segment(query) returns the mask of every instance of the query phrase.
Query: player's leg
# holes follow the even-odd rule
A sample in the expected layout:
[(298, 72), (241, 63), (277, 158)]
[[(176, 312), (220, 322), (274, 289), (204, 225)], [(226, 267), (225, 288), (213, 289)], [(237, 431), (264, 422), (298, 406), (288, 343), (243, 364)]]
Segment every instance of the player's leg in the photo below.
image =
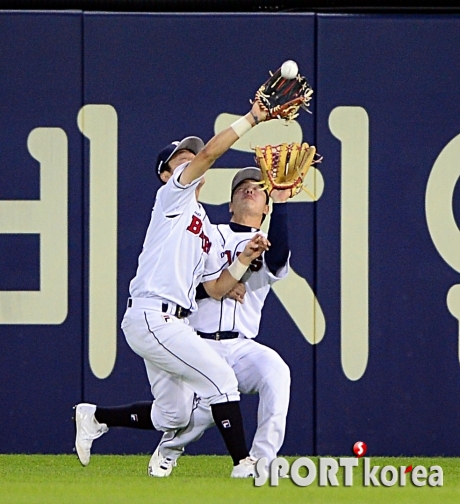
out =
[(76, 431), (75, 446), (76, 452), (81, 463), (85, 466), (89, 464), (90, 460), (93, 441), (108, 432), (109, 428), (116, 427), (127, 427), (150, 430), (155, 430), (151, 419), (152, 401), (145, 401), (127, 405), (108, 407), (103, 407), (89, 403), (82, 403), (75, 406), (75, 415)]
[(108, 428), (115, 427), (125, 427), (148, 430), (156, 430), (153, 425), (151, 417), (152, 401), (143, 401), (125, 405), (106, 407), (96, 406), (95, 415), (95, 419), (100, 423), (106, 424)]
[[(258, 426), (250, 453), (253, 460), (265, 457), (270, 461), (276, 457), (284, 439), (290, 389), (290, 372), (288, 367), (279, 355), (273, 350), (252, 340), (241, 340), (225, 342), (215, 342), (207, 339), (206, 342), (222, 356), (226, 358), (235, 371), (239, 384), (239, 388), (242, 393), (252, 394), (259, 393)], [(200, 438), (205, 430), (214, 424), (211, 414), (207, 412), (205, 406), (202, 402), (199, 407), (194, 410), (189, 426), (172, 434), (164, 434), (158, 448), (164, 456), (176, 461), (183, 451), (184, 447)]]
[(160, 450), (162, 454), (176, 460), (183, 452), (187, 445), (201, 438), (205, 430), (215, 425), (210, 406), (204, 403), (200, 398), (196, 398), (189, 424), (185, 428), (175, 431), (172, 436), (168, 432), (163, 436), (159, 444)]
[(113, 427), (127, 427), (151, 430), (163, 430), (174, 429), (188, 424), (192, 410), (194, 393), (177, 377), (171, 375), (149, 363), (145, 362), (148, 376), (152, 387), (152, 391), (160, 401), (161, 407), (155, 408), (155, 401), (147, 401), (126, 405), (110, 407), (103, 407), (87, 403), (78, 404), (75, 408), (76, 436), (75, 447), (80, 461), (84, 466), (89, 465), (93, 441), (101, 436)]
[[(77, 454), (81, 463), (85, 466), (89, 464), (91, 455), (91, 450), (93, 441), (108, 432), (109, 428), (118, 427), (125, 427), (148, 430), (159, 430), (154, 427), (152, 419), (152, 401), (142, 401), (140, 402), (126, 405), (106, 407), (98, 406), (94, 404), (84, 403), (80, 404), (75, 407), (75, 418), (77, 430), (75, 445)], [(158, 465), (166, 465), (170, 473), (177, 457), (173, 459), (168, 456), (162, 458), (158, 461)], [(187, 405), (192, 405), (192, 401), (188, 394), (184, 399), (183, 411)], [(151, 464), (149, 464), (149, 474), (157, 476), (157, 474), (151, 474)], [(190, 412), (191, 408), (188, 408), (188, 419), (190, 416)], [(167, 423), (164, 420), (163, 425)]]
[[(149, 470), (150, 474), (160, 477), (169, 476), (170, 473), (171, 461), (175, 464), (179, 457), (183, 454), (185, 447), (201, 438), (206, 429), (215, 425), (210, 405), (205, 402), (202, 398), (195, 397), (195, 402), (192, 411), (189, 424), (184, 428), (173, 431), (165, 432), (156, 449), (152, 458)], [(225, 346), (213, 341), (205, 340), (207, 344), (211, 345), (221, 357), (225, 358)]]
[(251, 457), (257, 459), (266, 457), (270, 463), (276, 456), (284, 440), (290, 392), (290, 369), (276, 351), (252, 340), (239, 340), (234, 346), (234, 350), (229, 358), (238, 380), (240, 392), (247, 394), (259, 393), (258, 418), (257, 427), (250, 453)]
[(179, 378), (201, 397), (208, 399), (210, 404), (214, 404), (239, 400), (239, 396), (236, 379), (233, 371), (228, 365), (205, 341), (200, 338), (186, 322), (171, 316), (166, 317), (162, 314), (153, 310), (145, 311), (131, 309), (130, 312), (137, 312), (128, 322), (125, 317), (122, 327), (129, 346), (149, 364), (151, 368), (157, 369), (153, 380), (150, 374), (149, 378), (155, 398), (160, 399), (161, 389), (156, 383), (156, 378), (162, 371), (165, 377), (171, 376)]
[(210, 406), (205, 404), (199, 398), (195, 398), (195, 402), (192, 411), (189, 424), (184, 428), (178, 430), (165, 432), (153, 454), (149, 464), (149, 473), (151, 476), (162, 477), (169, 476), (178, 459), (182, 454), (187, 445), (199, 439), (207, 428), (215, 425)]
[(106, 407), (95, 405), (94, 417), (96, 421), (109, 427), (125, 427), (149, 430), (171, 430), (188, 423), (193, 403), (194, 393), (184, 385), (183, 381), (157, 368), (149, 363), (145, 362), (148, 377), (152, 387), (156, 392), (156, 396), (162, 406), (161, 410), (156, 405), (156, 401), (142, 401), (126, 405)]
[[(213, 417), (217, 425), (235, 465), (248, 456), (239, 404), (239, 396), (235, 374), (228, 364), (184, 322), (173, 317), (165, 317), (160, 313), (153, 311), (143, 311), (133, 310), (130, 314), (124, 318), (122, 326), (128, 343), (133, 350), (147, 361), (168, 373), (181, 379), (202, 398), (210, 404)], [(158, 408), (162, 409), (162, 402), (157, 395), (157, 391), (152, 388)]]
[[(172, 437), (179, 427), (187, 426), (190, 423), (196, 396), (192, 390), (187, 386), (181, 378), (166, 372), (150, 362), (146, 360), (145, 364), (148, 377), (151, 387), (152, 394), (155, 398), (152, 405), (150, 414), (152, 424), (157, 430), (161, 430), (165, 432), (164, 436)], [(158, 446), (153, 453), (149, 461), (148, 468), (148, 475), (156, 477), (168, 477), (176, 463), (177, 457), (171, 457), (167, 454), (162, 453)]]
[(185, 427), (189, 423), (194, 401), (195, 393), (184, 381), (181, 376), (173, 374), (160, 368), (149, 360), (144, 360), (147, 374), (154, 400), (152, 404), (150, 413), (151, 421), (155, 429), (161, 431), (165, 432)]
[(75, 442), (76, 451), (80, 461), (84, 466), (88, 465), (90, 461), (92, 444), (94, 440), (100, 437), (113, 427), (127, 427), (148, 430), (156, 430), (153, 425), (151, 417), (152, 405), (152, 401), (144, 401), (126, 405), (107, 407), (102, 407), (94, 404), (86, 403), (82, 403), (75, 406), (76, 437)]

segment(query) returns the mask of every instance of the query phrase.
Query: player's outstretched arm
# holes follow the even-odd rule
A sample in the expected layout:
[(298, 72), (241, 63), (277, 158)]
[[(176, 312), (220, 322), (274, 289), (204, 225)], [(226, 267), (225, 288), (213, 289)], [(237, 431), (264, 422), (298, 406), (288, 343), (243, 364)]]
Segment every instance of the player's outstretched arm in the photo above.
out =
[(264, 236), (257, 234), (247, 243), (243, 251), (233, 263), (226, 269), (222, 272), (219, 278), (203, 283), (204, 288), (210, 297), (219, 300), (233, 288), (242, 277), (253, 260), (260, 256), (263, 252), (269, 249), (271, 243)]
[(236, 121), (230, 126), (212, 138), (189, 164), (184, 170), (180, 176), (180, 184), (187, 185), (203, 175), (213, 164), (222, 155), (242, 136), (249, 131), (258, 123), (267, 119), (267, 113), (262, 110), (256, 101), (252, 107), (250, 112)]
[(273, 202), (270, 224), (268, 232), (268, 238), (273, 246), (270, 249), (265, 255), (265, 263), (272, 274), (276, 275), (278, 271), (286, 265), (289, 257), (289, 244), (287, 208), (286, 203), (291, 195), (290, 189), (284, 190), (274, 190), (269, 194)]

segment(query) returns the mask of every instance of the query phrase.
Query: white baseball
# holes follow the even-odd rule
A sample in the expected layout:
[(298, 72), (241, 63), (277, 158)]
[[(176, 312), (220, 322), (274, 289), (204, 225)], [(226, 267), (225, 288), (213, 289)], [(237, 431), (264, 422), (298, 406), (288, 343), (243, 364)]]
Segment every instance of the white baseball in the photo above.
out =
[(283, 78), (288, 79), (292, 79), (296, 77), (298, 73), (298, 66), (295, 61), (291, 60), (287, 60), (282, 64), (281, 69), (281, 74)]

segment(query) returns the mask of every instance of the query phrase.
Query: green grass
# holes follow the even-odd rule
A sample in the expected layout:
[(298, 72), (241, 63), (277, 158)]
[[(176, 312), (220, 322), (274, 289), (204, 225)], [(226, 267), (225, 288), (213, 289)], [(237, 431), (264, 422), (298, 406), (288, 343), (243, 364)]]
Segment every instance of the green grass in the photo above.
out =
[[(428, 468), (433, 465), (440, 465), (444, 472), (444, 487), (414, 487), (409, 478), (406, 487), (362, 487), (362, 460), (354, 472), (354, 485), (344, 488), (341, 470), (339, 474), (340, 487), (319, 487), (317, 481), (307, 487), (298, 487), (289, 480), (280, 480), (279, 487), (271, 487), (268, 483), (261, 487), (255, 487), (253, 480), (235, 480), (230, 478), (231, 462), (229, 457), (209, 456), (183, 456), (170, 477), (162, 479), (148, 477), (145, 472), (150, 455), (124, 456), (93, 455), (90, 466), (85, 468), (80, 465), (76, 457), (71, 455), (0, 455), (0, 503), (5, 504), (52, 504), (57, 503), (74, 504), (160, 503), (164, 504), (241, 503), (259, 504), (272, 503), (286, 504), (293, 503), (411, 503), (422, 504), (460, 502), (460, 459), (448, 458), (371, 458), (371, 465), (392, 465), (396, 467), (403, 465), (422, 465)], [(294, 457), (286, 457), (292, 463)]]

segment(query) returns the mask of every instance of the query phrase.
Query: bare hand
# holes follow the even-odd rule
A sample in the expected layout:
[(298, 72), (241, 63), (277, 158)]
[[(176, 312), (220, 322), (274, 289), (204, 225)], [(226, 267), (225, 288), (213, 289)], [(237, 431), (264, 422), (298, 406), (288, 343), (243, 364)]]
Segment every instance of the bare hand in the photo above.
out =
[(291, 189), (277, 190), (279, 189), (273, 189), (271, 193), (270, 192), (270, 197), (273, 201), (274, 202), (286, 202), (291, 196)]
[(271, 244), (265, 237), (257, 233), (246, 245), (242, 253), (240, 254), (239, 259), (243, 264), (248, 265), (250, 264), (252, 260), (258, 257), (266, 250), (268, 250)]
[(244, 297), (246, 293), (246, 289), (244, 283), (240, 282), (238, 282), (225, 296), (229, 298), (239, 302), (242, 304), (244, 303)]
[(255, 99), (251, 110), (254, 115), (258, 118), (259, 122), (265, 121), (267, 118), (267, 112), (263, 110), (260, 106), (259, 102)]

